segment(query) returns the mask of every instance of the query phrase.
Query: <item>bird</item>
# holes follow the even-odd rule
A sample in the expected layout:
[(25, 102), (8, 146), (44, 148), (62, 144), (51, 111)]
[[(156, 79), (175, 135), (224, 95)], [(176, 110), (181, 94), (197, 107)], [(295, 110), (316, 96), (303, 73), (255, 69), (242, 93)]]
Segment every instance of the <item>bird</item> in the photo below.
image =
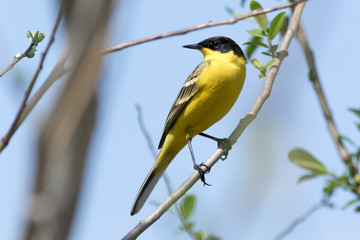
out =
[(198, 50), (203, 54), (204, 59), (187, 78), (182, 87), (168, 114), (158, 148), (161, 149), (153, 166), (144, 181), (136, 197), (131, 210), (131, 215), (138, 213), (148, 198), (150, 194), (170, 163), (175, 157), (181, 149), (188, 145), (191, 153), (194, 169), (198, 171), (204, 184), (209, 185), (205, 182), (204, 173), (201, 167), (196, 163), (191, 144), (192, 139), (197, 135), (201, 135), (218, 141), (218, 144), (224, 143), (223, 139), (218, 139), (202, 132), (207, 129), (225, 116), (230, 110), (235, 103), (243, 87), (246, 75), (246, 58), (242, 50), (236, 42), (229, 38), (224, 36), (214, 36), (206, 39), (196, 44), (185, 45), (182, 47)]

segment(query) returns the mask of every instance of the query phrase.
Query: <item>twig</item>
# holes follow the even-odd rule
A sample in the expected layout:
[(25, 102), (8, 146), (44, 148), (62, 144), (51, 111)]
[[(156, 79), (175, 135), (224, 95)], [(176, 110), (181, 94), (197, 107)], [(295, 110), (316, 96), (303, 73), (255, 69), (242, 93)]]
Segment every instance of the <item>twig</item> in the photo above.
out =
[(327, 202), (323, 200), (319, 203), (318, 203), (313, 206), (301, 216), (293, 221), (290, 225), (274, 238), (274, 240), (280, 240), (282, 239), (292, 232), (295, 228), (296, 227), (307, 219), (317, 211), (323, 207), (327, 206)]
[(1, 139), (0, 144), (0, 152), (6, 147), (9, 142), (10, 138), (12, 137), (15, 132), (20, 118), (25, 108), (27, 102), (29, 98), (31, 92), (39, 74), (42, 69), (45, 58), (55, 38), (54, 37), (57, 29), (61, 20), (63, 11), (61, 7), (60, 10), (58, 14), (57, 19), (52, 32), (51, 37), (47, 46), (45, 50), (42, 54), (42, 56), (40, 62), (36, 71), (25, 93), (25, 95), (15, 119), (6, 135)]
[(351, 159), (351, 157), (339, 137), (339, 133), (336, 126), (330, 109), (321, 86), (320, 79), (317, 70), (313, 53), (310, 47), (304, 31), (301, 23), (299, 23), (297, 38), (302, 48), (304, 53), (310, 70), (310, 74), (312, 81), (314, 89), (316, 93), (322, 109), (329, 131), (338, 151), (340, 156), (345, 164)]
[(28, 54), (34, 46), (34, 43), (31, 43), (27, 49), (24, 53), (20, 54), (20, 56), (14, 56), (13, 62), (1, 73), (0, 74), (0, 78), (6, 73), (10, 70), (24, 57), (28, 55)]
[[(157, 153), (150, 135), (147, 130), (144, 123), (143, 118), (142, 110), (140, 105), (136, 103), (136, 107), (138, 115), (138, 121), (140, 128), (140, 129), (144, 136), (148, 144), (148, 146), (155, 160), (156, 160), (157, 156)], [(187, 233), (189, 234), (192, 239), (196, 240), (196, 238), (193, 233), (192, 228), (191, 230), (190, 225), (184, 217), (177, 203), (175, 202), (174, 206), (182, 224)], [(170, 181), (166, 173), (164, 173), (163, 176), (167, 189), (168, 193), (171, 194), (172, 190), (171, 186)]]
[(132, 46), (151, 41), (155, 40), (174, 36), (178, 35), (182, 35), (190, 32), (206, 28), (223, 25), (233, 24), (241, 20), (267, 13), (275, 11), (281, 9), (292, 7), (300, 3), (307, 1), (308, 0), (300, 0), (298, 1), (281, 5), (275, 7), (249, 13), (241, 16), (223, 20), (217, 22), (213, 22), (209, 21), (195, 26), (167, 33), (156, 35), (151, 36), (137, 40), (131, 41), (124, 43), (120, 44), (116, 46), (105, 48), (102, 52), (103, 55), (108, 54), (112, 52), (118, 51), (126, 48)]
[[(302, 11), (304, 7), (305, 3), (299, 3), (296, 7), (289, 27), (280, 46), (279, 54), (275, 59), (273, 66), (267, 74), (263, 89), (261, 93), (257, 98), (253, 106), (250, 111), (244, 119), (242, 119), (236, 128), (232, 133), (229, 138), (232, 144), (234, 144), (246, 128), (257, 115), (264, 103), (270, 95), (272, 86), (280, 66), (284, 58), (287, 54), (287, 50), (291, 40), (295, 33), (299, 22)], [(124, 240), (136, 239), (138, 236), (156, 221), (181, 197), (198, 181), (200, 177), (197, 171), (194, 171), (192, 175), (173, 193), (169, 195), (163, 203), (152, 213), (145, 219), (139, 222), (137, 226), (130, 231), (123, 239)], [(225, 152), (221, 149), (217, 149), (210, 157), (209, 159), (205, 161), (205, 165), (212, 167), (220, 158)], [(208, 170), (204, 165), (203, 167), (204, 172)]]

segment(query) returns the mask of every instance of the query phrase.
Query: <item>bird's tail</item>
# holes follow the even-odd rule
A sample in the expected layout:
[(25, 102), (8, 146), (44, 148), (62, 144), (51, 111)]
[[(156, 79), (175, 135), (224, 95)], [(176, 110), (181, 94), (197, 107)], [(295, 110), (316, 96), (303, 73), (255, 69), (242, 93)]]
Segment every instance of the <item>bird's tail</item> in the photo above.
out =
[(170, 152), (163, 148), (159, 154), (155, 163), (145, 179), (136, 197), (131, 210), (131, 215), (133, 215), (137, 213), (142, 207), (146, 201), (156, 185), (166, 169), (172, 160), (176, 155), (178, 151), (173, 152), (173, 151)]

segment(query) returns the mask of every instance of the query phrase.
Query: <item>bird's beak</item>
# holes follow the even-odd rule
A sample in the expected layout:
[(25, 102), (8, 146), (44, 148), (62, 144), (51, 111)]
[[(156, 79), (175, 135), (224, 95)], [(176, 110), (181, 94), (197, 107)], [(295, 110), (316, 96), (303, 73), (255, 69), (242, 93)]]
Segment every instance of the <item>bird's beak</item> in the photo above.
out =
[(202, 49), (202, 48), (203, 47), (198, 44), (192, 44), (188, 45), (185, 45), (183, 46), (184, 48), (197, 49), (199, 50)]

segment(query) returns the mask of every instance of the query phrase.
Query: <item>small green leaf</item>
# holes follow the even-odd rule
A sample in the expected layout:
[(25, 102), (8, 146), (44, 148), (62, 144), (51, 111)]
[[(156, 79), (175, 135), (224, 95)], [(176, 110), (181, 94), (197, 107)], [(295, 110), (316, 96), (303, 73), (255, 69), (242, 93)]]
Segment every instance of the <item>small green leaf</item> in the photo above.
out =
[(275, 38), (279, 31), (281, 27), (285, 17), (285, 12), (281, 12), (273, 19), (270, 25), (269, 32), (268, 30), (269, 39), (272, 40)]
[(271, 66), (275, 61), (275, 59), (274, 59), (270, 61), (265, 65), (265, 68), (267, 68)]
[(272, 57), (272, 55), (270, 53), (266, 52), (262, 52), (263, 55), (264, 53), (264, 55)]
[(273, 45), (271, 46), (269, 51), (274, 54), (278, 48), (278, 44)]
[(35, 56), (36, 48), (34, 47), (27, 53), (26, 57), (31, 58)]
[(26, 35), (29, 41), (32, 42), (33, 40), (33, 36), (31, 32), (29, 31), (27, 31)]
[(257, 42), (253, 41), (254, 42), (247, 42), (242, 45), (253, 45), (266, 48), (269, 48), (269, 46), (265, 44), (260, 41), (261, 42)]
[(311, 68), (308, 74), (309, 78), (309, 80), (312, 82), (318, 81), (317, 80), (316, 76), (313, 70)]
[(325, 166), (309, 153), (306, 151), (302, 149), (293, 149), (288, 155), (290, 161), (297, 165), (301, 167), (309, 170), (316, 174), (326, 174), (329, 172), (328, 171)]
[(352, 108), (347, 109), (357, 115), (357, 117), (359, 117), (360, 119), (360, 109)]
[(354, 209), (355, 211), (356, 212), (360, 212), (360, 206), (358, 206)]
[[(246, 55), (248, 59), (251, 59), (251, 57), (254, 52), (258, 46), (253, 45), (249, 45), (246, 49)], [(262, 42), (262, 38), (254, 36), (252, 36), (250, 40), (250, 42)]]
[(203, 235), (199, 232), (194, 232), (194, 237), (195, 235), (196, 240), (204, 240)]
[(264, 77), (265, 75), (262, 73), (261, 72), (258, 76), (260, 79)]
[(288, 28), (289, 22), (289, 16), (286, 16), (280, 29), (280, 32), (282, 38), (285, 34)]
[[(262, 30), (266, 32), (267, 30), (268, 24), (268, 20), (266, 14), (260, 14), (262, 15), (254, 16), (254, 17), (256, 21)], [(252, 12), (258, 10), (263, 10), (262, 6), (256, 1), (252, 0), (250, 3), (250, 8)]]
[(258, 69), (259, 69), (263, 66), (262, 65), (261, 63), (258, 59), (255, 58), (251, 59), (251, 62), (254, 67)]
[(355, 203), (359, 201), (360, 201), (359, 199), (354, 199), (345, 204), (342, 208), (342, 210), (344, 210)]
[(221, 239), (213, 235), (210, 235), (206, 237), (206, 240), (219, 240)]
[(266, 32), (262, 31), (264, 30), (256, 29), (252, 29), (254, 30), (247, 30), (248, 33), (252, 35), (257, 37), (261, 37), (263, 38), (267, 37)]
[(346, 141), (353, 146), (356, 147), (356, 146), (355, 142), (351, 140), (351, 139), (346, 136), (342, 135), (338, 135), (339, 140), (343, 140)]
[(190, 216), (192, 212), (194, 207), (195, 201), (196, 200), (194, 195), (186, 195), (182, 202), (181, 206), (181, 210), (184, 218), (186, 219)]
[(260, 72), (264, 74), (265, 76), (266, 72), (266, 69), (263, 65), (260, 69)]
[(308, 180), (319, 176), (322, 174), (309, 174), (301, 176), (298, 180), (298, 184), (306, 180)]
[(359, 131), (360, 131), (360, 123), (356, 123), (356, 125)]

